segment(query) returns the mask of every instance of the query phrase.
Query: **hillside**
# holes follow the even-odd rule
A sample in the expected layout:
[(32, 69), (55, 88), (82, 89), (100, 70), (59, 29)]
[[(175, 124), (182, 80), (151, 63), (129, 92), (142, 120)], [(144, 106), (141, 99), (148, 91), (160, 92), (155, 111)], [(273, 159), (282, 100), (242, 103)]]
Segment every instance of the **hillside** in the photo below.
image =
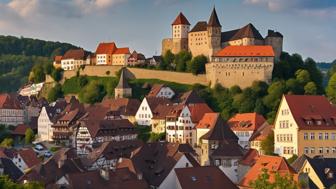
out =
[(23, 84), (27, 83), (29, 73), (33, 66), (37, 64), (44, 64), (52, 62), (52, 58), (56, 55), (62, 54), (66, 51), (71, 48), (79, 48), (71, 44), (66, 43), (47, 41), (37, 39), (25, 38), (22, 37), (20, 38), (12, 36), (0, 36), (0, 92), (14, 92), (18, 90)]

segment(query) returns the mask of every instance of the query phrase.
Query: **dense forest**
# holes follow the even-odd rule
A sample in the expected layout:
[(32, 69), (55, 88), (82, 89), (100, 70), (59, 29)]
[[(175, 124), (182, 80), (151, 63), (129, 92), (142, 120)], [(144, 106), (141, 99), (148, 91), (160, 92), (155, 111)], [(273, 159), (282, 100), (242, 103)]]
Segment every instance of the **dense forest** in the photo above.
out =
[(54, 56), (63, 54), (66, 51), (71, 48), (79, 48), (75, 46), (67, 43), (46, 41), (37, 39), (25, 38), (22, 37), (20, 38), (12, 36), (0, 36), (0, 92), (14, 92), (18, 90), (23, 84), (27, 83), (29, 74), (33, 66), (38, 64), (42, 64), (51, 63)]

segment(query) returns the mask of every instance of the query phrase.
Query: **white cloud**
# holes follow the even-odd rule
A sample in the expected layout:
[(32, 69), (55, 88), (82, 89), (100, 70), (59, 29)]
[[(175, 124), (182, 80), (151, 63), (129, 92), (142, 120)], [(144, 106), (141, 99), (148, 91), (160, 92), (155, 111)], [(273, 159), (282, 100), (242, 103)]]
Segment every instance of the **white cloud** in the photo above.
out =
[(336, 18), (336, 1), (334, 0), (243, 0), (244, 4), (251, 5), (256, 5), (265, 7), (269, 10), (273, 12), (278, 12), (283, 11), (294, 12), (299, 14), (302, 15), (312, 16), (324, 18)]

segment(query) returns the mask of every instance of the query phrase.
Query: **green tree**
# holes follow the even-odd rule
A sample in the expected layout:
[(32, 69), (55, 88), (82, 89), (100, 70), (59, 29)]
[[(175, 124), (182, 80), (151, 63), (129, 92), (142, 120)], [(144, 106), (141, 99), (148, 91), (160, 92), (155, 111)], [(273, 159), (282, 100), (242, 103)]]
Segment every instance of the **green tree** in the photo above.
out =
[(38, 64), (33, 67), (31, 72), (29, 76), (29, 80), (35, 83), (39, 83), (45, 81), (45, 73), (42, 65), (40, 64)]
[(299, 81), (293, 78), (289, 79), (286, 82), (286, 86), (288, 93), (293, 94), (301, 94), (303, 93), (303, 89), (301, 84), (298, 82)]
[(254, 189), (273, 189), (274, 187), (272, 183), (270, 183), (269, 179), (270, 177), (268, 173), (267, 174), (267, 169), (262, 169), (261, 175), (260, 173), (257, 178), (257, 179), (249, 183), (250, 187)]
[(242, 92), (241, 88), (237, 85), (235, 85), (231, 87), (230, 88), (229, 90), (231, 95), (233, 96), (237, 94), (242, 93)]
[(35, 137), (33, 130), (30, 128), (28, 128), (25, 133), (25, 144), (31, 144)]
[(42, 184), (37, 182), (31, 182), (24, 184), (18, 184), (14, 182), (7, 176), (1, 175), (0, 178), (0, 188), (7, 189), (42, 189), (44, 188)]
[(54, 69), (53, 65), (50, 61), (50, 63), (47, 63), (43, 64), (43, 69), (45, 74), (51, 75), (51, 74)]
[(261, 143), (261, 148), (265, 155), (273, 155), (274, 153), (274, 132), (271, 132)]
[(6, 138), (1, 142), (0, 146), (3, 147), (9, 148), (12, 147), (13, 143), (13, 139), (11, 138)]
[(81, 89), (82, 88), (85, 87), (88, 83), (89, 82), (87, 76), (85, 76), (81, 75), (77, 77), (78, 87), (79, 85)]
[(201, 74), (205, 73), (205, 65), (208, 61), (207, 57), (203, 55), (200, 55), (195, 57), (188, 63), (191, 65), (188, 65), (188, 71), (189, 71), (195, 75), (200, 74)]
[(169, 69), (173, 62), (174, 62), (175, 56), (169, 49), (164, 55), (162, 58), (162, 60), (159, 66), (160, 69), (165, 70)]
[(335, 104), (336, 104), (336, 73), (334, 73), (331, 77), (326, 88), (326, 93), (329, 99)]
[(96, 81), (92, 81), (85, 87), (80, 91), (79, 98), (81, 101), (82, 102), (92, 104), (99, 102), (101, 102), (105, 95), (106, 95), (106, 91), (105, 86)]
[(182, 72), (186, 71), (187, 67), (187, 62), (191, 60), (192, 58), (192, 56), (190, 52), (186, 51), (182, 51), (180, 52), (176, 55), (175, 56), (174, 63), (176, 66), (176, 71), (181, 72)]
[(62, 78), (62, 74), (63, 70), (60, 68), (56, 68), (58, 69), (53, 69), (51, 73), (51, 77), (55, 80), (53, 81), (59, 82)]
[(64, 96), (61, 85), (59, 83), (55, 83), (57, 84), (50, 90), (48, 94), (48, 98), (47, 98), (49, 102), (53, 102), (57, 100), (59, 98), (63, 98)]
[(301, 69), (297, 71), (296, 70), (295, 74), (297, 81), (301, 84), (305, 84), (309, 82), (310, 80), (310, 75), (308, 71), (303, 69)]
[(316, 95), (317, 93), (317, 87), (315, 83), (313, 82), (308, 82), (304, 87), (305, 94), (312, 95)]
[(298, 189), (298, 184), (294, 181), (293, 176), (288, 174), (286, 175), (281, 175), (278, 173), (273, 173), (275, 178), (273, 183), (268, 180), (270, 180), (270, 176), (267, 169), (263, 168), (261, 174), (259, 174), (256, 180), (250, 182), (249, 184), (251, 188), (256, 189)]

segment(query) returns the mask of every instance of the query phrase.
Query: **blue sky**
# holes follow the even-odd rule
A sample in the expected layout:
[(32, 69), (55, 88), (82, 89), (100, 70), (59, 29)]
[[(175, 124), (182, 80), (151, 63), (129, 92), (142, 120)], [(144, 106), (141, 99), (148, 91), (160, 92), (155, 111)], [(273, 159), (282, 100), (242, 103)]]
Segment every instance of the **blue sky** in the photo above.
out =
[(198, 21), (203, 20), (207, 21), (215, 4), (223, 31), (238, 28), (252, 22), (263, 35), (267, 34), (267, 29), (273, 29), (281, 32), (284, 36), (284, 50), (291, 53), (299, 53), (305, 58), (309, 56), (318, 61), (331, 61), (336, 59), (336, 0), (0, 0), (0, 34), (38, 38), (47, 40), (67, 42), (83, 47), (89, 50), (94, 51), (99, 41), (115, 41), (119, 47), (128, 46), (148, 56), (160, 53), (162, 39), (171, 36), (171, 23), (181, 10), (193, 25)]

